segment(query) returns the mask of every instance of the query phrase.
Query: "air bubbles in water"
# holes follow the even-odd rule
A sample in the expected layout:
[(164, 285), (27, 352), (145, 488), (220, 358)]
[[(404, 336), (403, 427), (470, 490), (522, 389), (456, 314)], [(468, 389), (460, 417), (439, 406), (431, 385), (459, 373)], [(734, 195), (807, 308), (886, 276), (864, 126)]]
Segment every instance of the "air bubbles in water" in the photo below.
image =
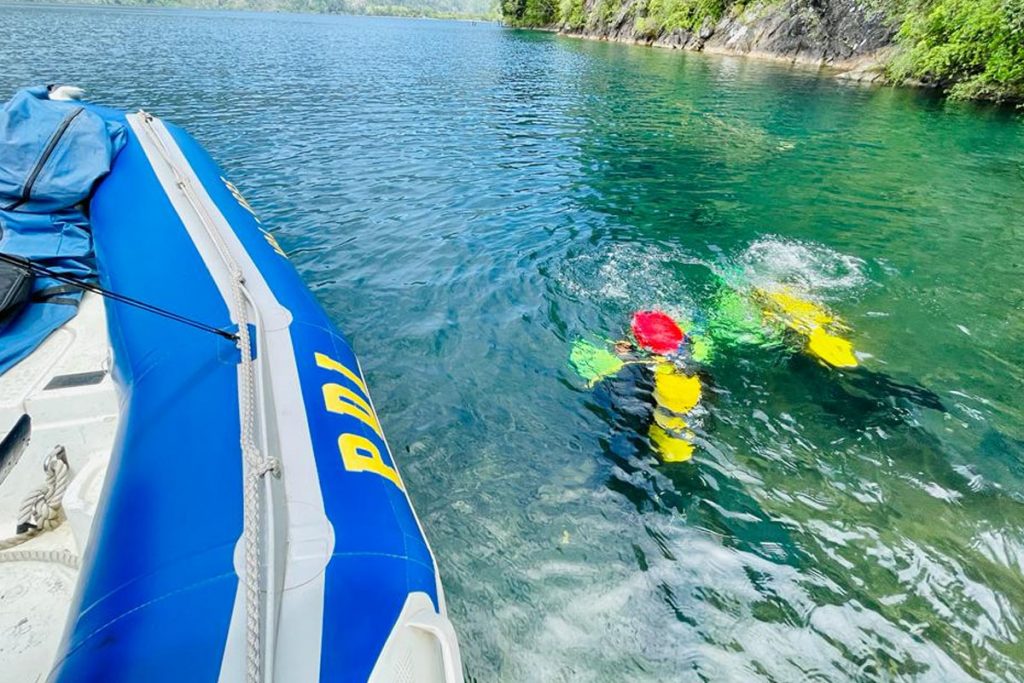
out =
[(680, 269), (689, 266), (706, 264), (682, 249), (626, 244), (616, 244), (601, 252), (582, 254), (570, 260), (567, 270), (561, 279), (563, 285), (574, 294), (627, 310), (656, 307), (671, 313), (682, 313), (694, 310), (693, 295)]
[(804, 292), (825, 298), (847, 291), (862, 288), (868, 283), (865, 261), (857, 257), (841, 253), (819, 244), (786, 239), (775, 236), (767, 236), (754, 241), (736, 260), (746, 280), (755, 285), (764, 288), (774, 288), (781, 285), (794, 287)]

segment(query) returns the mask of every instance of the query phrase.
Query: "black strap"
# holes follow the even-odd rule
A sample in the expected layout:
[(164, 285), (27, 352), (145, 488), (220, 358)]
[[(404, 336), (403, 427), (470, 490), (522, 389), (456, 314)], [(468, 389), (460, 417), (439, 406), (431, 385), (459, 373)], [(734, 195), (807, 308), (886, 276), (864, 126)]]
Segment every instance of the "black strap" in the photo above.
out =
[(227, 330), (215, 327), (145, 302), (101, 287), (96, 284), (69, 274), (60, 273), (53, 270), (24, 257), (0, 252), (0, 262), (28, 271), (36, 275), (48, 277), (68, 284), (78, 289), (95, 293), (111, 299), (217, 335), (235, 342), (239, 341), (238, 335)]
[(67, 284), (48, 287), (32, 294), (31, 303), (40, 303), (62, 305), (69, 305), (77, 307), (80, 303), (80, 299), (62, 296), (63, 295), (82, 291), (81, 286)]
[(81, 287), (69, 284), (64, 284), (50, 287), (34, 292), (31, 298), (32, 302), (41, 302), (46, 301), (63, 294), (82, 291)]

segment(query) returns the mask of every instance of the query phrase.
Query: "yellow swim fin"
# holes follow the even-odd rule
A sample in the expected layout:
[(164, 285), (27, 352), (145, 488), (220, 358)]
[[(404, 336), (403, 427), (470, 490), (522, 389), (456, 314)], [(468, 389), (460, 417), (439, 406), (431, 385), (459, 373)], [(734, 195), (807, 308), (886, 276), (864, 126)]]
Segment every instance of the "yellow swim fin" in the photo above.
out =
[(766, 316), (775, 318), (792, 330), (806, 337), (806, 352), (835, 368), (851, 368), (859, 365), (851, 342), (828, 331), (849, 329), (844, 323), (818, 304), (800, 298), (785, 290), (771, 292), (759, 289), (755, 292), (768, 307), (764, 312)]
[(806, 350), (813, 356), (836, 368), (851, 368), (856, 367), (860, 364), (854, 353), (851, 342), (840, 337), (830, 334), (820, 327), (815, 327), (808, 333)]
[(669, 433), (656, 424), (649, 429), (649, 437), (654, 445), (661, 460), (666, 463), (678, 463), (687, 461), (691, 459), (695, 448), (693, 444), (684, 439)]
[(843, 325), (833, 315), (816, 303), (795, 296), (788, 290), (769, 291), (757, 288), (756, 294), (768, 304), (768, 310), (763, 311), (766, 316), (778, 319), (787, 326), (796, 331), (807, 335), (815, 327), (834, 325)]

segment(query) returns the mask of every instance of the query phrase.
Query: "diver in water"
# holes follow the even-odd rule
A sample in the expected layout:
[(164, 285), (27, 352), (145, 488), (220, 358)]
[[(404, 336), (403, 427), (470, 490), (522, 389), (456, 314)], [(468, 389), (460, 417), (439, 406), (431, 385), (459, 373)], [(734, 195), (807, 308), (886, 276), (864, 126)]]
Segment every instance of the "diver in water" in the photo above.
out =
[(902, 383), (885, 374), (865, 368), (847, 335), (851, 328), (826, 308), (783, 288), (774, 289), (750, 288), (747, 293), (724, 285), (714, 299), (714, 305), (701, 326), (688, 321), (678, 322), (662, 311), (638, 311), (631, 320), (632, 339), (613, 342), (611, 351), (580, 340), (575, 343), (569, 358), (572, 365), (591, 387), (631, 366), (642, 366), (650, 375), (652, 406), (648, 421), (648, 439), (663, 462), (685, 462), (694, 455), (695, 427), (699, 427), (705, 412), (700, 402), (707, 379), (703, 371), (723, 348), (752, 347), (783, 349), (790, 353), (792, 373), (816, 383), (822, 369), (829, 370), (829, 385), (838, 395), (828, 401), (841, 406), (837, 413), (847, 415), (852, 407), (866, 424), (880, 414), (886, 422), (906, 420), (908, 412), (894, 403), (905, 401), (927, 409), (947, 412), (939, 396), (923, 387)]
[(724, 286), (715, 298), (715, 304), (704, 332), (711, 352), (720, 347), (754, 346), (782, 348), (790, 354), (792, 372), (809, 376), (828, 370), (829, 380), (853, 402), (883, 404), (890, 400), (905, 400), (923, 408), (947, 412), (937, 393), (920, 386), (902, 383), (887, 374), (866, 368), (848, 336), (852, 330), (843, 320), (820, 304), (783, 286), (770, 289), (751, 287), (745, 292), (733, 287)]
[(683, 462), (693, 457), (695, 436), (694, 428), (699, 426), (704, 412), (700, 406), (702, 383), (684, 332), (675, 320), (662, 311), (638, 311), (631, 319), (632, 340), (626, 339), (612, 342), (612, 352), (584, 341), (577, 341), (570, 355), (572, 365), (591, 387), (609, 378), (617, 376), (633, 365), (645, 374), (636, 382), (642, 389), (649, 390), (651, 401), (642, 420), (648, 424), (648, 438), (662, 462)]

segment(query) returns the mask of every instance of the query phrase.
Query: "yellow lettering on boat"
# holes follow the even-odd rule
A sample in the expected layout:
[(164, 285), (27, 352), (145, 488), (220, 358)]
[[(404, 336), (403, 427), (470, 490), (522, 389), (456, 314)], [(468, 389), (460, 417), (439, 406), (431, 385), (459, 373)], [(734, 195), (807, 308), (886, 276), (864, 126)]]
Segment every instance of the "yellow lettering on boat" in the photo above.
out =
[(276, 253), (283, 257), (287, 258), (287, 255), (274, 236), (266, 230), (260, 228), (261, 232), (268, 243)]
[(322, 388), (326, 407), (328, 411), (339, 414), (351, 415), (371, 428), (383, 439), (383, 434), (377, 418), (368, 401), (349, 388), (333, 383), (327, 383)]
[(317, 365), (322, 368), (340, 373), (356, 385), (364, 395), (368, 395), (367, 389), (361, 378), (355, 373), (340, 363), (325, 355), (320, 353), (314, 354)]
[(221, 179), (239, 204), (249, 212), (258, 223), (260, 222), (258, 216), (253, 208), (244, 197), (236, 185), (221, 175)]
[(265, 239), (275, 252), (286, 259), (287, 255), (274, 236), (269, 231), (262, 227), (262, 224), (254, 209), (244, 197), (239, 189), (230, 181), (226, 177), (221, 176), (222, 181), (238, 203), (253, 217)]
[(695, 448), (694, 444), (686, 439), (693, 438), (692, 432), (686, 432), (685, 437), (665, 430), (659, 424), (652, 424), (649, 430), (649, 437), (654, 445), (658, 456), (664, 463), (675, 463), (686, 462), (692, 458)]
[(371, 472), (386, 478), (404, 491), (404, 486), (396, 469), (385, 464), (377, 447), (369, 440), (364, 437), (354, 434), (347, 433), (341, 435), (338, 440), (344, 466), (348, 471), (357, 472)]
[[(326, 409), (330, 412), (354, 417), (369, 427), (384, 441), (384, 435), (377, 416), (369, 400), (369, 395), (364, 382), (357, 373), (325, 354), (315, 353), (316, 366), (340, 374), (353, 384), (359, 391), (333, 382), (321, 385)], [(352, 433), (343, 433), (338, 438), (338, 444), (345, 469), (351, 472), (369, 472), (383, 476), (404, 491), (404, 486), (396, 468), (386, 465), (377, 446), (363, 435)]]
[(695, 375), (691, 376), (686, 375), (676, 369), (672, 363), (660, 363), (655, 369), (655, 388), (653, 396), (658, 406), (674, 413), (685, 414), (694, 409), (701, 399), (701, 386), (699, 378)]

